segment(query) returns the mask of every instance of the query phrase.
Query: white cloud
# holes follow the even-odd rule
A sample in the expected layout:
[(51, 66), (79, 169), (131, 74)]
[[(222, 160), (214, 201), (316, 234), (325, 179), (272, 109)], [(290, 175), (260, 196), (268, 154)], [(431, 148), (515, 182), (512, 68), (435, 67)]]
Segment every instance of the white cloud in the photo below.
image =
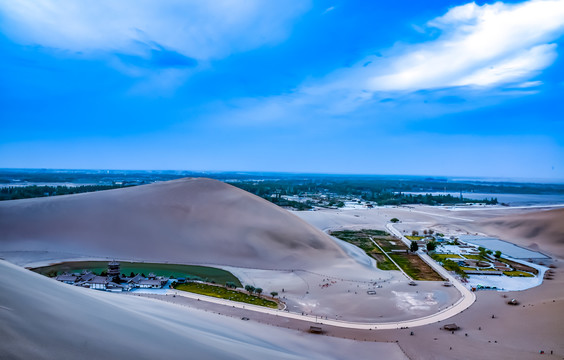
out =
[(458, 86), (478, 86), (489, 87), (504, 84), (521, 82), (531, 78), (553, 63), (557, 55), (556, 46), (553, 42), (561, 36), (564, 31), (564, 0), (533, 0), (519, 4), (510, 5), (499, 2), (494, 4), (481, 6), (471, 3), (453, 8), (444, 15), (428, 22), (427, 27), (441, 29), (441, 35), (435, 40), (419, 44), (398, 46), (389, 57), (373, 64), (364, 72), (367, 77), (366, 88), (371, 91), (411, 91)]
[(309, 8), (309, 0), (289, 0), (282, 3), (258, 0), (241, 1), (229, 0), (200, 1), (194, 0), (88, 0), (74, 1), (42, 0), (0, 0), (0, 12), (4, 16), (0, 26), (5, 33), (24, 44), (35, 44), (75, 52), (91, 52), (105, 51), (139, 55), (145, 53), (148, 47), (156, 48), (160, 46), (198, 60), (209, 60), (282, 40), (287, 36), (292, 20)]
[[(425, 101), (428, 110), (431, 102), (438, 103), (429, 114), (437, 114), (455, 108), (460, 111), (501, 101), (505, 97), (538, 93), (535, 88), (543, 83), (534, 79), (543, 70), (552, 64), (558, 55), (556, 42), (564, 32), (564, 0), (532, 0), (519, 4), (511, 5), (500, 3), (480, 6), (472, 3), (450, 9), (447, 13), (428, 22), (425, 27), (426, 31), (438, 29), (442, 32), (434, 40), (415, 44), (399, 44), (387, 51), (380, 51), (384, 56), (369, 56), (360, 60), (354, 66), (339, 69), (322, 78), (301, 85), (292, 96), (292, 103), (297, 103), (297, 99), (322, 113), (338, 115), (351, 114), (361, 107), (369, 108), (375, 116), (400, 105), (402, 109), (407, 110), (406, 106), (417, 107)], [(443, 89), (449, 89), (450, 96), (468, 100), (465, 104), (457, 102), (457, 106), (441, 105), (445, 96)], [(268, 100), (288, 103), (286, 97)], [(384, 99), (393, 98), (393, 102), (379, 103)]]
[(557, 56), (557, 41), (564, 33), (564, 0), (533, 0), (512, 6), (501, 3), (480, 6), (472, 3), (450, 9), (447, 13), (428, 22), (425, 29), (438, 28), (441, 32), (436, 39), (422, 43), (397, 45), (389, 51), (380, 51), (383, 55), (365, 57), (350, 67), (338, 69), (320, 79), (311, 79), (287, 94), (259, 99), (241, 99), (230, 102), (236, 109), (230, 108), (218, 116), (238, 124), (281, 123), (305, 122), (346, 116), (348, 122), (355, 118), (386, 119), (431, 118), (455, 111), (466, 111), (498, 103), (508, 98), (538, 93), (541, 82), (534, 78), (543, 70), (552, 64)]

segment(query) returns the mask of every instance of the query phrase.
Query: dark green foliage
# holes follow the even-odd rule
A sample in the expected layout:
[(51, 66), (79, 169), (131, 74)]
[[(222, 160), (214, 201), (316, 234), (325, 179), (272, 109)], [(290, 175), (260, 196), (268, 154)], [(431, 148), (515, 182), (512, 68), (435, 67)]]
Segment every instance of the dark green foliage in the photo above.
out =
[(410, 246), (410, 250), (411, 252), (415, 252), (418, 251), (419, 247), (416, 241), (411, 241)]
[[(476, 200), (448, 194), (444, 195), (420, 194), (406, 194), (402, 191), (461, 191), (472, 191), (483, 186), (457, 183), (450, 183), (441, 181), (437, 182), (425, 180), (398, 181), (377, 179), (365, 179), (353, 176), (349, 179), (334, 177), (293, 178), (289, 177), (278, 179), (268, 179), (263, 181), (251, 180), (245, 180), (229, 183), (281, 206), (293, 207), (299, 210), (308, 210), (314, 205), (311, 201), (303, 203), (284, 199), (282, 195), (290, 195), (307, 196), (311, 194), (324, 194), (329, 197), (336, 196), (352, 196), (381, 205), (424, 204), (429, 205), (467, 203), (475, 203), (498, 204), (497, 198)], [(343, 207), (345, 203), (335, 199), (328, 202), (327, 206)], [(491, 186), (483, 192), (499, 193), (498, 188)]]
[(495, 250), (495, 255), (493, 255), (497, 258), (500, 258), (502, 254), (502, 252), (498, 250), (496, 252)]
[(434, 251), (436, 249), (437, 243), (434, 241), (429, 241), (426, 245), (427, 251)]
[(442, 265), (446, 270), (453, 271), (463, 278), (467, 278), (468, 276), (460, 267), (460, 266), (455, 262), (451, 260), (447, 259), (442, 262)]
[(400, 221), (400, 220), (396, 218), (392, 218), (390, 221), (393, 223), (396, 223)]
[(236, 284), (233, 282), (226, 282), (226, 287), (229, 288), (233, 289), (237, 288), (237, 284)]

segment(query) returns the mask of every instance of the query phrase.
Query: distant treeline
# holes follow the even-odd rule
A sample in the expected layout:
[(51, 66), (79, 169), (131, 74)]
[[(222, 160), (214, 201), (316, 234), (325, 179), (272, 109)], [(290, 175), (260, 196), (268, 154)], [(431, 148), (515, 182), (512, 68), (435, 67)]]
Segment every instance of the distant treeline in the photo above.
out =
[(417, 195), (397, 193), (380, 193), (376, 198), (370, 199), (380, 205), (391, 205), (414, 204), (437, 205), (446, 204), (469, 203), (482, 203), (490, 205), (494, 205), (498, 204), (497, 198), (483, 199), (472, 199), (461, 197), (456, 197), (449, 194), (445, 195), (434, 195), (428, 194), (424, 195), (418, 194)]
[[(497, 198), (485, 199), (473, 199), (445, 194), (432, 195), (412, 194), (407, 194), (400, 192), (407, 187), (399, 181), (356, 181), (352, 180), (339, 182), (334, 181), (306, 180), (279, 180), (277, 181), (266, 181), (230, 182), (230, 184), (264, 198), (280, 206), (290, 206), (300, 210), (310, 209), (314, 204), (310, 202), (301, 203), (296, 201), (285, 200), (281, 195), (290, 196), (294, 195), (305, 196), (326, 194), (328, 198), (328, 206), (343, 207), (342, 197), (354, 197), (380, 205), (424, 204), (431, 205), (465, 203), (475, 203), (498, 204)], [(417, 184), (409, 184), (408, 189), (418, 191), (435, 189), (424, 189), (428, 185), (425, 181)], [(332, 196), (338, 197), (332, 200)]]
[(0, 201), (5, 200), (11, 200), (61, 195), (75, 194), (120, 188), (131, 186), (131, 185), (113, 184), (115, 185), (96, 185), (68, 186), (40, 186), (34, 185), (28, 186), (8, 187), (0, 188)]

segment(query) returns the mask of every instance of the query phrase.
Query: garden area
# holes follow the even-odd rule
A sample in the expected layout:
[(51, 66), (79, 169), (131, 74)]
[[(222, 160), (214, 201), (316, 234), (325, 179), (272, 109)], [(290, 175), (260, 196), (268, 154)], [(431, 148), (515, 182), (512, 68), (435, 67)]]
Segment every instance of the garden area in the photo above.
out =
[(190, 283), (178, 284), (174, 284), (174, 289), (179, 290), (219, 298), (261, 306), (277, 309), (278, 307), (278, 303), (260, 296), (260, 292), (258, 296), (257, 296), (219, 286), (195, 282), (188, 282)]
[[(376, 260), (378, 268), (382, 270), (397, 270), (396, 265), (388, 259), (388, 255), (398, 264), (405, 273), (415, 280), (439, 281), (444, 280), (434, 270), (417, 255), (409, 253), (407, 246), (400, 240), (384, 231), (363, 229), (358, 231), (347, 230), (330, 232), (330, 235), (334, 236), (342, 240), (350, 243), (362, 249), (370, 256)], [(384, 254), (378, 247), (379, 246), (386, 254)], [(374, 243), (378, 244), (377, 247)]]
[[(239, 279), (229, 272), (221, 269), (211, 267), (191, 265), (151, 263), (137, 262), (120, 262), (120, 269), (122, 274), (130, 275), (131, 273), (148, 275), (150, 273), (160, 276), (175, 278), (184, 278), (188, 280), (194, 280), (220, 284), (233, 283), (238, 287), (243, 287)], [(66, 262), (43, 267), (34, 268), (30, 270), (45, 276), (54, 277), (66, 272), (75, 273), (79, 273), (83, 271), (90, 271), (98, 275), (106, 276), (108, 261), (80, 261), (78, 262)]]

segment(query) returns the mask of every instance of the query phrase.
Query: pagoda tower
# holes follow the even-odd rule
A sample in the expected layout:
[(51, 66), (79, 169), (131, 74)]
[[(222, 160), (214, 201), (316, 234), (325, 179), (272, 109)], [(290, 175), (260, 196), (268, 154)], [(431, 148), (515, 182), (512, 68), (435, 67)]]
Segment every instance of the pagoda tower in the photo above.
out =
[(120, 263), (116, 261), (113, 261), (108, 263), (108, 269), (107, 273), (108, 277), (114, 278), (117, 277), (119, 278), (120, 274)]

